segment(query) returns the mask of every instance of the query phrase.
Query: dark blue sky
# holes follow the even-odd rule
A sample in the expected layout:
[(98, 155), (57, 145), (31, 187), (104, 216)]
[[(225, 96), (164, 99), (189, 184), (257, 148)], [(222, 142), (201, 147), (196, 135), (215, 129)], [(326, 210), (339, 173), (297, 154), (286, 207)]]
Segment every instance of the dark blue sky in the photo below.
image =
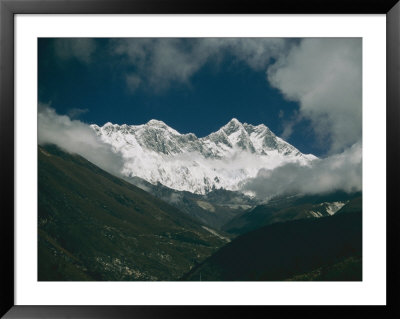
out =
[[(284, 122), (292, 120), (299, 107), (298, 103), (286, 101), (278, 90), (270, 86), (267, 80), (265, 68), (252, 68), (247, 64), (228, 54), (205, 62), (189, 76), (187, 81), (169, 81), (167, 86), (156, 87), (155, 81), (142, 81), (140, 86), (134, 90), (127, 85), (127, 74), (138, 72), (135, 62), (127, 63), (126, 57), (111, 53), (112, 42), (106, 39), (98, 39), (94, 41), (95, 47), (62, 45), (53, 39), (38, 39), (38, 97), (40, 103), (49, 103), (60, 114), (68, 114), (86, 123), (102, 125), (107, 122), (122, 124), (142, 124), (152, 119), (162, 120), (170, 126), (182, 133), (192, 132), (201, 137), (215, 131), (234, 117), (240, 121), (256, 125), (263, 123), (279, 136), (283, 133)], [(318, 143), (308, 121), (303, 120), (294, 125), (293, 134), (286, 140), (305, 153), (324, 154), (327, 150)], [(139, 71), (147, 76), (145, 66)], [(177, 57), (176, 64), (181, 63)], [(272, 58), (268, 63), (274, 63)]]

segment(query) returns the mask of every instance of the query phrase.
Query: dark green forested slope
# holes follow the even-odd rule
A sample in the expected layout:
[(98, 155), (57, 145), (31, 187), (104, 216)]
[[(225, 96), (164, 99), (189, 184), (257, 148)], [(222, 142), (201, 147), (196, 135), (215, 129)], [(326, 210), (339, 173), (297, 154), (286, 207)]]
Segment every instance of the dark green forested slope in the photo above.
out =
[[(360, 211), (341, 214), (328, 217), (307, 219), (272, 224), (240, 236), (219, 250), (213, 255), (184, 276), (182, 280), (235, 281), (241, 281), (264, 280), (268, 281), (295, 280), (317, 280), (317, 276), (309, 273), (321, 269), (331, 274), (325, 277), (320, 276), (319, 280), (331, 280), (323, 278), (336, 278), (334, 280), (361, 280), (361, 263), (362, 249), (362, 215)], [(344, 262), (350, 258), (354, 258), (355, 262), (347, 262)]]
[(291, 278), (287, 279), (287, 281), (362, 281), (362, 260), (361, 256), (353, 256), (331, 265), (327, 265), (316, 269), (310, 272), (295, 276)]
[(193, 265), (202, 261), (227, 242), (212, 234), (187, 215), (135, 186), (107, 173), (78, 155), (69, 154), (54, 146), (39, 147), (38, 152), (38, 280), (176, 280), (189, 270)]

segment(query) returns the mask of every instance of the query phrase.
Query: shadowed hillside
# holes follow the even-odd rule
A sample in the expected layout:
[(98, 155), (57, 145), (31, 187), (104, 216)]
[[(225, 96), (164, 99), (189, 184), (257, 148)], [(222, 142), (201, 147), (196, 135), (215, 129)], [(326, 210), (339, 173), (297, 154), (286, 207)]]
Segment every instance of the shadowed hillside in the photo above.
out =
[(194, 264), (203, 261), (227, 241), (218, 237), (182, 212), (137, 187), (107, 173), (80, 156), (66, 153), (54, 146), (38, 147), (38, 280), (176, 280), (189, 270)]
[[(287, 280), (299, 275), (305, 275), (321, 267), (325, 269), (329, 266), (337, 264), (351, 257), (360, 259), (362, 254), (362, 216), (360, 211), (355, 213), (341, 214), (329, 217), (297, 220), (283, 223), (276, 223), (259, 229), (238, 237), (230, 243), (222, 248), (204, 262), (193, 269), (182, 278), (186, 280), (227, 281), (251, 281), (255, 280), (276, 281)], [(355, 267), (356, 271), (347, 271), (346, 269), (351, 263), (339, 265), (337, 271), (331, 268), (331, 272), (339, 273), (334, 280), (361, 280), (361, 265)], [(304, 277), (298, 277), (298, 280), (306, 280), (312, 276)], [(340, 278), (340, 272), (346, 275), (346, 279)]]
[(240, 235), (270, 224), (305, 218), (317, 218), (332, 215), (343, 209), (348, 210), (348, 203), (355, 207), (352, 211), (361, 211), (361, 193), (348, 194), (343, 192), (336, 192), (332, 193), (320, 195), (284, 196), (278, 197), (271, 200), (266, 204), (258, 205), (252, 209), (239, 214), (226, 223), (221, 229), (233, 235)]

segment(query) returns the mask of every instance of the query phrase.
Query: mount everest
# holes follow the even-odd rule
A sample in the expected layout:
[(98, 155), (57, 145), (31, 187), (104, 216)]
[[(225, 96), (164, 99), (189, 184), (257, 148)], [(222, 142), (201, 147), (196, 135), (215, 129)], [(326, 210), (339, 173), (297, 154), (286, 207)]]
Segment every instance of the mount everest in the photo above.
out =
[(192, 133), (186, 134), (181, 134), (161, 121), (151, 119), (148, 123), (141, 125), (120, 125), (108, 123), (101, 127), (94, 124), (90, 126), (102, 141), (110, 145), (113, 151), (122, 155), (124, 166), (121, 173), (127, 177), (139, 177), (153, 184), (160, 184), (179, 191), (187, 191), (198, 194), (205, 194), (215, 189), (238, 190), (249, 179), (255, 177), (261, 168), (270, 170), (288, 163), (297, 163), (301, 165), (308, 165), (317, 158), (311, 154), (303, 154), (297, 149), (274, 134), (268, 127), (263, 124), (256, 126), (240, 122), (234, 118), (218, 130), (205, 137), (199, 138)]

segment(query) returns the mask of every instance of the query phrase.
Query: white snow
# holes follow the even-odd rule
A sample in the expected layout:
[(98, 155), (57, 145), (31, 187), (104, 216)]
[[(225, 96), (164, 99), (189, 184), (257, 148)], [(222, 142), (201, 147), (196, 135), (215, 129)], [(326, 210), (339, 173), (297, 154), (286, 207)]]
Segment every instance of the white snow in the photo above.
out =
[(141, 125), (120, 125), (108, 123), (101, 127), (91, 124), (92, 128), (103, 142), (110, 144), (115, 152), (121, 154), (124, 161), (122, 173), (127, 176), (138, 176), (153, 184), (160, 183), (173, 189), (195, 193), (204, 194), (214, 189), (238, 190), (240, 186), (246, 179), (255, 177), (260, 169), (273, 169), (287, 163), (297, 163), (301, 165), (307, 165), (317, 157), (310, 155), (304, 155), (291, 145), (275, 135), (263, 124), (256, 126), (241, 123), (234, 119), (217, 131), (203, 138), (197, 138), (193, 133), (181, 134), (161, 121), (151, 119), (148, 123)]
[(328, 203), (324, 203), (326, 204), (326, 210), (329, 215), (333, 215), (343, 207), (347, 202), (332, 202)]
[(324, 216), (319, 212), (317, 211), (318, 212), (311, 211), (308, 213), (311, 213), (315, 218), (319, 218)]

